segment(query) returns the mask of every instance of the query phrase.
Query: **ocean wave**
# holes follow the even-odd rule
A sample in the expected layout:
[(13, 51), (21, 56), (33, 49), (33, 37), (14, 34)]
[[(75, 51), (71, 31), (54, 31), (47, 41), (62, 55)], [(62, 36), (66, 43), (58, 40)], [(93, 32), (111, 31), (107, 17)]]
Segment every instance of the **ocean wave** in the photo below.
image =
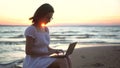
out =
[(72, 40), (51, 40), (51, 44), (56, 44), (57, 43), (64, 44), (72, 42)]
[(49, 36), (75, 36), (75, 34), (70, 34), (72, 35), (68, 34), (53, 34)]
[(49, 36), (65, 36), (63, 37), (70, 36), (96, 36), (93, 34), (76, 34), (72, 33), (74, 34), (52, 34)]
[[(6, 53), (7, 54), (8, 53), (10, 53), (13, 52), (11, 53), (16, 52), (24, 52), (25, 51), (24, 47), (25, 49), (25, 44), (23, 45), (9, 45), (5, 44), (7, 45), (0, 45), (0, 54), (3, 55)], [(1, 55), (0, 57), (1, 59)]]
[(0, 35), (0, 38), (24, 38), (26, 37), (22, 34), (18, 35), (7, 35), (3, 34), (5, 35)]
[(81, 45), (81, 43), (84, 44), (120, 44), (120, 42), (111, 42), (99, 41), (94, 41), (86, 42), (88, 41), (84, 42), (79, 42)]
[(49, 36), (57, 38), (65, 37), (64, 38), (68, 37), (72, 37), (83, 38), (89, 38), (93, 36), (97, 36), (93, 34), (69, 34), (57, 35), (54, 34)]
[(110, 32), (120, 32), (120, 30), (110, 30)]
[(83, 40), (85, 41), (75, 40), (51, 40), (51, 44), (66, 44), (67, 43), (76, 42), (84, 44), (120, 44), (120, 42), (116, 42), (112, 41), (114, 42), (102, 41), (103, 40), (95, 41), (87, 41)]
[(23, 59), (17, 59), (19, 60), (15, 60), (15, 61), (4, 64), (0, 63), (0, 68), (21, 68), (23, 66), (18, 66), (23, 63)]
[(107, 38), (112, 39), (110, 38), (116, 39), (120, 39), (120, 37), (117, 35), (100, 35), (101, 38)]
[(22, 33), (19, 31), (0, 31), (0, 33)]
[(0, 41), (0, 45), (16, 45), (25, 44), (25, 41)]
[(10, 37), (7, 38), (25, 38), (25, 36), (23, 35), (19, 35), (18, 36)]

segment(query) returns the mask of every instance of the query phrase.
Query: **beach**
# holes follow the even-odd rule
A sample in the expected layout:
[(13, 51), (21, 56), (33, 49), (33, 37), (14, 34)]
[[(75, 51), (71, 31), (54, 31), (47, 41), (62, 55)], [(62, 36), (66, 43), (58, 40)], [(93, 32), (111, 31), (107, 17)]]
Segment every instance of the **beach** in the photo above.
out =
[[(119, 64), (120, 62), (120, 58), (119, 60), (120, 54), (120, 26), (69, 26), (63, 27), (64, 26), (60, 27), (49, 27), (50, 32), (50, 36), (51, 40), (50, 41), (50, 45), (52, 48), (56, 48), (66, 50), (69, 44), (77, 41), (78, 43), (74, 51), (71, 56), (72, 64), (73, 68), (120, 68)], [(23, 63), (23, 59), (25, 58), (25, 44), (26, 40), (25, 39), (24, 33), (25, 29), (29, 26), (0, 26), (0, 68), (21, 68)]]
[[(72, 63), (72, 68), (120, 68), (120, 57), (119, 59), (120, 55), (120, 45), (106, 45), (108, 46), (100, 44), (98, 45), (99, 44), (84, 45), (80, 44), (82, 45), (77, 45), (77, 46), (73, 53), (71, 54), (73, 55), (70, 55)], [(16, 64), (16, 68), (20, 67), (21, 68), (22, 68), (22, 63), (21, 63), (17, 65)]]
[(75, 49), (72, 55), (71, 54), (72, 68), (120, 68), (120, 45), (106, 45), (108, 46), (104, 45), (100, 46), (102, 45), (94, 45), (96, 46), (84, 47)]

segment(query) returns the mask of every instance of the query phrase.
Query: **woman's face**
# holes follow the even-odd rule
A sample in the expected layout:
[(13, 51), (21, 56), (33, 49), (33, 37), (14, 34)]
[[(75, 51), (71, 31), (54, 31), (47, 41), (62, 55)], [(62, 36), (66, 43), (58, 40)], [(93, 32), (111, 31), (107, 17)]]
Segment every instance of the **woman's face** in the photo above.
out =
[(42, 21), (45, 25), (46, 24), (51, 21), (53, 14), (53, 12), (51, 12), (49, 13), (42, 18), (41, 23)]

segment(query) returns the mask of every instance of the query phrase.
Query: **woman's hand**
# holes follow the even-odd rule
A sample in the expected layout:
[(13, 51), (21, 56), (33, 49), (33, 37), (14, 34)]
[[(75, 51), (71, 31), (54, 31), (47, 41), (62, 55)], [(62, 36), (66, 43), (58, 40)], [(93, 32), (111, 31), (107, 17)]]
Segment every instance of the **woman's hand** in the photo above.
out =
[(64, 51), (61, 49), (53, 49), (49, 47), (48, 46), (49, 51), (49, 55), (54, 54), (58, 54), (56, 55), (63, 54), (64, 54)]
[(61, 49), (57, 49), (56, 51), (55, 49), (55, 53), (59, 54), (63, 53), (61, 54), (64, 54), (64, 51)]

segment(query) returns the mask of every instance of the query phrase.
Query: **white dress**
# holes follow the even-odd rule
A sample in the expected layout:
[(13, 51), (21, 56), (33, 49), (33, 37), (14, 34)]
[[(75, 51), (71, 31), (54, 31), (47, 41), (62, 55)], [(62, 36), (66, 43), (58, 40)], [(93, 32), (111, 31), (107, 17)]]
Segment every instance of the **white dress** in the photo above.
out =
[[(35, 44), (34, 42), (35, 47), (40, 47), (38, 51), (48, 52), (48, 48), (47, 47), (50, 43), (49, 31), (45, 32), (38, 32), (35, 27), (31, 25), (31, 26), (28, 27), (25, 32), (25, 36), (30, 36), (35, 39)], [(55, 58), (51, 58), (47, 55), (38, 57), (33, 57), (29, 55), (26, 55), (26, 56), (23, 63), (23, 68), (47, 68), (50, 64), (56, 60)], [(47, 28), (46, 28), (47, 30), (49, 29)]]

